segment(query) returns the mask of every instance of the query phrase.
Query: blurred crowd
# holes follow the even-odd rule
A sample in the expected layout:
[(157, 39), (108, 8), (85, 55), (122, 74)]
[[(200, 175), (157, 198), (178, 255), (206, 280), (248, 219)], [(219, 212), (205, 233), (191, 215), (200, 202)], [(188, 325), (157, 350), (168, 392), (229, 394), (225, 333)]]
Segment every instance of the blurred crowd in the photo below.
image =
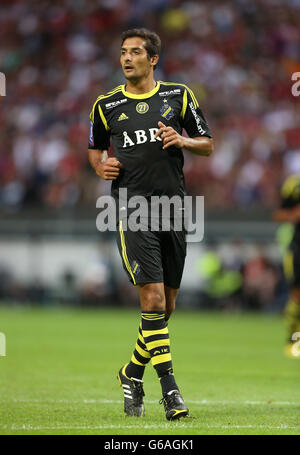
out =
[[(187, 259), (178, 299), (177, 306), (183, 308), (212, 310), (282, 312), (288, 297), (288, 288), (284, 278), (280, 258), (274, 257), (275, 245), (271, 243), (267, 245), (249, 244), (239, 241), (226, 243), (208, 244), (199, 251), (190, 252)], [(19, 304), (66, 305), (84, 307), (92, 306), (99, 307), (124, 306), (137, 308), (139, 304), (136, 289), (129, 281), (120, 263), (118, 256), (113, 254), (105, 255), (105, 249), (111, 253), (115, 247), (114, 243), (100, 244), (95, 249), (96, 254), (86, 259), (84, 269), (79, 273), (70, 265), (60, 270), (55, 280), (44, 279), (32, 273), (29, 280), (22, 278), (10, 267), (1, 262), (0, 269), (0, 302), (8, 304)], [(61, 247), (61, 257), (67, 252)]]
[(193, 90), (212, 130), (215, 142), (215, 152), (210, 158), (201, 158), (185, 153), (185, 173), (189, 194), (205, 194), (206, 205), (213, 209), (240, 207), (273, 207), (277, 205), (279, 188), (284, 177), (293, 172), (300, 172), (300, 99), (291, 95), (292, 74), (300, 70), (300, 0), (94, 0), (44, 0), (38, 1), (0, 0), (0, 71), (6, 75), (6, 96), (0, 98), (0, 207), (20, 208), (30, 206), (61, 208), (95, 205), (97, 197), (110, 192), (110, 185), (95, 176), (87, 161), (89, 113), (97, 96), (124, 82), (119, 63), (120, 33), (128, 28), (145, 27), (156, 31), (162, 39), (162, 51), (155, 79), (188, 84)]

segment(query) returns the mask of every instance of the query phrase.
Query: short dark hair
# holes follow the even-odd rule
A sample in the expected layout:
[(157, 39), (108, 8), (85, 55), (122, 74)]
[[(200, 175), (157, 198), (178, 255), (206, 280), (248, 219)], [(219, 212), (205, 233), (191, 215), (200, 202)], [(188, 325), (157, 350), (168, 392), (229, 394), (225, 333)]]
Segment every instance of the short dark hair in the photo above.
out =
[[(139, 37), (145, 39), (145, 48), (147, 52), (149, 58), (155, 55), (159, 55), (161, 48), (161, 42), (160, 38), (156, 33), (149, 30), (145, 28), (136, 28), (134, 29), (130, 29), (122, 33), (121, 37), (122, 41), (121, 46), (123, 45), (124, 41), (128, 38), (135, 37)], [(156, 66), (155, 64), (154, 70)]]

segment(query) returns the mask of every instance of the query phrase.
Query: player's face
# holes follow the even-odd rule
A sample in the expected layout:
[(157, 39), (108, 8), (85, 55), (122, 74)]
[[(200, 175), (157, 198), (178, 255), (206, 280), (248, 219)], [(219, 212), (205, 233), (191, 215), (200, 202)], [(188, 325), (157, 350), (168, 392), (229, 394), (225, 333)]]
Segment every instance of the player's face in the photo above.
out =
[(123, 43), (121, 50), (121, 55), (120, 60), (123, 71), (126, 79), (134, 81), (134, 80), (138, 80), (148, 76), (152, 69), (155, 63), (153, 65), (153, 57), (149, 59), (147, 52), (144, 46), (145, 42), (142, 38), (136, 37), (132, 37), (126, 39)]

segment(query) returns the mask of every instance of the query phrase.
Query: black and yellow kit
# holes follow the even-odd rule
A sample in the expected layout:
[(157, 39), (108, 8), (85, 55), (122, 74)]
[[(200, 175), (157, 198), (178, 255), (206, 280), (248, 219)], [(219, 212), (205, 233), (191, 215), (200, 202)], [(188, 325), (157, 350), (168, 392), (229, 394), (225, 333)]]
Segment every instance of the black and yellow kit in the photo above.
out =
[[(285, 253), (283, 259), (284, 271), (288, 283), (291, 287), (300, 286), (300, 223), (296, 223), (294, 226), (294, 234), (289, 246)], [(291, 209), (300, 203), (300, 174), (296, 174), (287, 178), (283, 184), (281, 190), (281, 208), (287, 209)]]
[(185, 241), (185, 231), (156, 232), (124, 230), (122, 220), (130, 211), (121, 212), (123, 203), (119, 204), (119, 189), (126, 188), (126, 200), (135, 196), (142, 196), (151, 203), (151, 196), (179, 196), (182, 200), (186, 194), (183, 170), (184, 160), (182, 151), (173, 145), (163, 151), (162, 147), (163, 143), (160, 137), (155, 138), (155, 133), (159, 130), (158, 121), (173, 128), (181, 135), (184, 128), (190, 137), (212, 136), (193, 92), (185, 85), (181, 84), (158, 81), (154, 89), (147, 93), (137, 95), (127, 92), (124, 85), (120, 85), (110, 92), (98, 98), (94, 104), (90, 117), (90, 128), (89, 149), (108, 150), (111, 138), (115, 157), (123, 164), (118, 178), (112, 182), (111, 193), (120, 209), (118, 216), (118, 243), (124, 266), (131, 281), (135, 284), (161, 281), (172, 287), (179, 287), (183, 269), (186, 248)]

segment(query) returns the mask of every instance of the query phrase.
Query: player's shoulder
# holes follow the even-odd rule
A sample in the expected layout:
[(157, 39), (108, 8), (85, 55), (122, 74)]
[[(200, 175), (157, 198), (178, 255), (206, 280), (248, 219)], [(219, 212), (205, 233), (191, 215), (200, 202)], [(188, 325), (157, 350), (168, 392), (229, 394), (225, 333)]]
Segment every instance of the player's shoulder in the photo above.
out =
[(187, 89), (187, 91), (191, 91), (191, 89), (185, 84), (180, 83), (176, 82), (172, 82), (160, 81), (160, 90), (161, 92), (163, 88), (166, 91), (168, 91), (173, 93), (173, 91), (175, 95), (176, 93), (181, 94), (179, 93), (183, 94)]
[(99, 95), (95, 101), (93, 105), (92, 110), (90, 116), (91, 120), (94, 121), (95, 110), (100, 111), (100, 113), (106, 113), (106, 111), (112, 107), (116, 106), (124, 97), (122, 85), (120, 85), (106, 93)]
[(183, 84), (172, 82), (160, 81), (160, 88), (159, 93), (165, 95), (163, 96), (172, 95), (183, 95), (184, 92), (187, 88), (188, 87)]
[(188, 85), (176, 82), (170, 82), (160, 81), (160, 95), (168, 96), (171, 95), (177, 95), (181, 97), (182, 99), (183, 104), (186, 105), (188, 100), (188, 99), (192, 100), (195, 110), (199, 105), (195, 96), (193, 92), (189, 86)]
[(300, 196), (300, 173), (298, 174), (294, 174), (287, 177), (284, 181), (281, 187), (281, 195), (283, 198), (287, 198), (293, 196)]
[(100, 95), (97, 98), (95, 102), (95, 106), (97, 104), (104, 105), (107, 103), (109, 103), (109, 101), (117, 99), (123, 96), (123, 91), (122, 89), (123, 85), (118, 85), (120, 86), (117, 86), (108, 92)]

